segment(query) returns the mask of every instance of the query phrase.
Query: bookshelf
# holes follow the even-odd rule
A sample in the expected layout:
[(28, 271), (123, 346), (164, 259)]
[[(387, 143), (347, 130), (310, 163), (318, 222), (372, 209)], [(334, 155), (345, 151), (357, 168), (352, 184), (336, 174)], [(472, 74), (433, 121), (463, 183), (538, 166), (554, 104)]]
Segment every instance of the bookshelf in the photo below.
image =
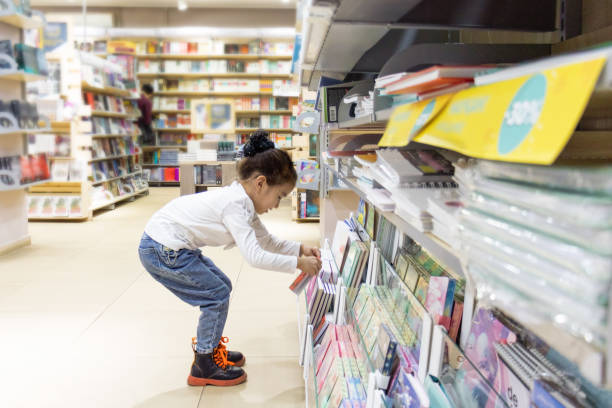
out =
[(89, 54), (84, 54), (83, 63), (91, 66), (82, 82), (83, 101), (87, 111), (81, 118), (86, 125), (91, 128), (90, 145), (91, 156), (87, 161), (91, 190), (90, 208), (92, 212), (103, 209), (114, 209), (119, 202), (130, 202), (140, 196), (148, 194), (148, 184), (141, 164), (142, 150), (137, 140), (138, 131), (133, 121), (138, 118), (137, 108), (129, 98), (131, 94), (125, 87), (123, 79), (124, 69), (116, 64)]
[[(46, 155), (41, 156), (36, 174), (27, 175), (25, 161), (31, 163), (27, 155), (27, 135), (40, 131), (38, 112), (28, 115), (25, 109), (33, 106), (25, 104), (26, 96), (24, 82), (41, 78), (45, 75), (25, 73), (22, 68), (18, 68), (14, 59), (6, 57), (3, 62), (10, 60), (9, 64), (12, 68), (0, 72), (0, 99), (8, 104), (11, 100), (20, 101), (19, 109), (11, 112), (3, 112), (3, 125), (0, 131), (0, 159), (2, 163), (3, 178), (0, 182), (0, 205), (2, 209), (0, 217), (0, 254), (5, 253), (30, 244), (27, 209), (27, 188), (46, 182), (50, 177)], [(18, 12), (11, 1), (0, 15), (0, 39), (10, 41), (9, 48), (25, 42), (24, 28), (41, 28), (43, 19), (30, 17)], [(49, 123), (41, 127), (46, 130)]]
[[(574, 198), (610, 197), (610, 192), (591, 191), (582, 184), (597, 185), (597, 171), (610, 172), (612, 156), (600, 138), (609, 130), (609, 87), (599, 82), (587, 85), (573, 78), (565, 81), (576, 93), (566, 90), (542, 101), (544, 107), (534, 124), (543, 133), (531, 133), (514, 156), (497, 155), (497, 133), (503, 112), (487, 111), (479, 121), (473, 116), (461, 122), (449, 118), (459, 110), (459, 103), (477, 95), (491, 99), (508, 98), (500, 110), (505, 111), (518, 89), (507, 89), (512, 80), (522, 84), (534, 77), (544, 76), (552, 87), (552, 76), (579, 67), (586, 70), (593, 62), (581, 55), (564, 55), (564, 63), (549, 57), (550, 52), (569, 52), (607, 40), (610, 32), (589, 33), (552, 46), (532, 40), (525, 44), (474, 44), (446, 38), (431, 44), (413, 44), (386, 61), (373, 61), (385, 40), (366, 53), (371, 44), (363, 40), (367, 32), (375, 38), (384, 33), (383, 24), (367, 24), (348, 32), (362, 21), (373, 21), (358, 1), (347, 1), (334, 8), (323, 18), (322, 6), (312, 6), (307, 24), (301, 82), (315, 88), (321, 76), (333, 76), (337, 72), (379, 72), (379, 77), (431, 62), (472, 64), (518, 62), (544, 57), (540, 66), (496, 82), (455, 92), (449, 104), (430, 116), (416, 114), (416, 132), (414, 121), (402, 127), (400, 112), (415, 114), (418, 102), (376, 109), (371, 114), (330, 123), (321, 120), (322, 197), (321, 236), (331, 242), (338, 222), (361, 217), (361, 204), (377, 215), (373, 235), (365, 232), (368, 228), (355, 220), (355, 234), (376, 254), (367, 261), (361, 292), (375, 280), (377, 288), (387, 286), (398, 306), (417, 291), (402, 296), (393, 290), (406, 285), (397, 263), (407, 237), (444, 269), (444, 277), (465, 283), (460, 297), (454, 296), (454, 307), (461, 302), (463, 315), (456, 339), (426, 303), (421, 302), (433, 320), (425, 375), (419, 365), (418, 381), (429, 391), (428, 374), (440, 379), (453, 406), (501, 406), (528, 407), (535, 394), (533, 377), (526, 377), (520, 362), (546, 365), (552, 376), (574, 378), (565, 384), (575, 388), (568, 394), (562, 387), (551, 387), (560, 406), (573, 406), (568, 395), (586, 394), (585, 406), (606, 406), (612, 385), (612, 324), (609, 303), (594, 305), (589, 297), (575, 295), (583, 284), (597, 291), (602, 298), (610, 298), (609, 271), (604, 273), (604, 286), (584, 276), (580, 265), (584, 257), (601, 260), (608, 268), (612, 260), (610, 252), (597, 245), (591, 234), (580, 237), (581, 223), (567, 220), (577, 213), (567, 207)], [(367, 164), (368, 157), (380, 164), (385, 151), (433, 151), (454, 165), (453, 179), (463, 194), (450, 200), (441, 190), (451, 186), (430, 185), (440, 196), (423, 194), (407, 186), (397, 187), (376, 172), (377, 166)], [(375, 380), (375, 386), (364, 386), (369, 408), (386, 406), (377, 398), (390, 396), (393, 385)], [(341, 139), (356, 146), (368, 136), (375, 136), (359, 158), (336, 142)], [(486, 320), (517, 336), (512, 345), (499, 346), (507, 340), (481, 325)], [(400, 11), (382, 7), (378, 16), (386, 15), (385, 23), (404, 15), (396, 28), (401, 30), (410, 10)], [(555, 202), (543, 215), (537, 204), (531, 205), (525, 198), (537, 193)], [(300, 324), (301, 339), (315, 350), (324, 348), (324, 343)], [(562, 273), (563, 268), (534, 268), (532, 264), (557, 265), (555, 245), (565, 246), (562, 258), (568, 274)], [(552, 107), (552, 99), (568, 104), (580, 94), (578, 110), (559, 115), (561, 107)], [(312, 376), (305, 376), (307, 391), (324, 406), (332, 397), (312, 390)], [(484, 133), (494, 139), (490, 151), (478, 150), (482, 140), (473, 138)], [(543, 7), (542, 12), (549, 17), (530, 21), (542, 29), (556, 7)], [(345, 321), (333, 323), (355, 326), (358, 319), (348, 306)], [(402, 285), (384, 284), (384, 274), (400, 276)], [(608, 70), (612, 54), (610, 49), (595, 57), (606, 59), (602, 69)], [(356, 332), (356, 344), (367, 344), (366, 330)], [(378, 234), (381, 223), (395, 230), (387, 237)], [(304, 363), (318, 381), (317, 362)], [(367, 363), (371, 375), (361, 376), (363, 382), (381, 374)], [(512, 194), (498, 194), (507, 185), (520, 185)], [(395, 128), (401, 141), (391, 144), (389, 135)], [(336, 302), (344, 303), (341, 287), (335, 291)], [(564, 278), (577, 281), (568, 287), (558, 284)], [(537, 239), (546, 239), (551, 246), (542, 247), (535, 243)], [(566, 297), (574, 302), (572, 307), (557, 302)], [(386, 300), (383, 290), (375, 296), (379, 302)], [(581, 179), (579, 183), (568, 182), (570, 174)], [(530, 218), (535, 214), (553, 218), (548, 220)], [(419, 257), (409, 250), (411, 264)], [(508, 359), (523, 356), (517, 365)], [(588, 219), (596, 216), (584, 207)], [(554, 196), (562, 188), (568, 195)], [(556, 113), (551, 121), (544, 112)], [(584, 307), (584, 316), (573, 312)], [(551, 135), (551, 140), (545, 144), (537, 145)], [(480, 395), (479, 402), (466, 399)], [(527, 61), (520, 69), (533, 66)], [(430, 216), (433, 226), (425, 226)], [(553, 132), (552, 122), (560, 128)], [(475, 62), (474, 57), (489, 59)], [(403, 166), (412, 166), (407, 158)], [(505, 211), (493, 209), (499, 204)], [(426, 25), (424, 14), (419, 22)], [(338, 53), (339, 44), (346, 48)], [(521, 215), (511, 216), (516, 209)], [(565, 16), (566, 10), (556, 10)]]

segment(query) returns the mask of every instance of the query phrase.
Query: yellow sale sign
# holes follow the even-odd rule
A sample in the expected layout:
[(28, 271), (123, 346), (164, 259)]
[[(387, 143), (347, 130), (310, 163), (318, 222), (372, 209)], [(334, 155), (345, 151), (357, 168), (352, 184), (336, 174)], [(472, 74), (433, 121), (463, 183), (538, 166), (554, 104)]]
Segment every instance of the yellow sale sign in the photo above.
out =
[(494, 160), (540, 164), (551, 164), (559, 155), (572, 135), (590, 97), (605, 62), (605, 58), (598, 58), (593, 60), (547, 69), (535, 74), (472, 88), (457, 93), (441, 112), (414, 137), (414, 141), (453, 150), (473, 157)]
[(450, 99), (453, 94), (447, 94), (432, 99), (399, 106), (393, 112), (390, 118), (384, 134), (378, 144), (382, 147), (402, 147), (407, 145), (417, 133), (441, 111)]

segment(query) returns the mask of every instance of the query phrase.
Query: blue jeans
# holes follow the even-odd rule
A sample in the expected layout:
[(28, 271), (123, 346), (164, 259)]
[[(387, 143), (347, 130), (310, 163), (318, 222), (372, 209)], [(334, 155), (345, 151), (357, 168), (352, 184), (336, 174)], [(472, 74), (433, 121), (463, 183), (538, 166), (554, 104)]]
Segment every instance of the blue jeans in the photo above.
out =
[(175, 251), (162, 245), (144, 233), (139, 246), (139, 256), (144, 267), (153, 277), (183, 301), (193, 306), (199, 306), (201, 311), (197, 331), (197, 339), (196, 352), (201, 353), (211, 353), (219, 343), (226, 322), (232, 285), (230, 279), (208, 258), (202, 255), (199, 249), (195, 250), (183, 249)]

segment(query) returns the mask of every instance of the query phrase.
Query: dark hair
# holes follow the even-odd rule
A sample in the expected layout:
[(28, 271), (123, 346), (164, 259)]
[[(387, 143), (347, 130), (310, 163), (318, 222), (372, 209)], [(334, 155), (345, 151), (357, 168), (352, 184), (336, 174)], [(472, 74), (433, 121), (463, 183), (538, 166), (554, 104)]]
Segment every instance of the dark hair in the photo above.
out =
[(153, 94), (154, 91), (152, 86), (149, 84), (143, 84), (141, 88), (142, 92), (143, 92), (146, 94)]
[(252, 133), (248, 141), (243, 148), (244, 158), (240, 161), (238, 169), (239, 176), (241, 180), (247, 180), (255, 174), (260, 174), (266, 176), (266, 182), (270, 185), (277, 185), (287, 183), (295, 184), (297, 180), (297, 174), (292, 161), (289, 155), (285, 151), (275, 148), (274, 144), (269, 138), (268, 131), (259, 130)]

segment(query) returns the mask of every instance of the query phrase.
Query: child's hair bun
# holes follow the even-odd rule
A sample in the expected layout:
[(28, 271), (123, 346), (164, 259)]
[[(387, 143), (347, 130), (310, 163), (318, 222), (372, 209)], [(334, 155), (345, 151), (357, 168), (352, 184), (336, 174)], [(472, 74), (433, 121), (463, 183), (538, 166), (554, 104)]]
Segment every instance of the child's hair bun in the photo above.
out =
[(243, 149), (243, 153), (244, 157), (252, 157), (259, 153), (275, 148), (274, 142), (270, 141), (268, 132), (259, 130), (251, 134), (249, 141), (245, 145)]

